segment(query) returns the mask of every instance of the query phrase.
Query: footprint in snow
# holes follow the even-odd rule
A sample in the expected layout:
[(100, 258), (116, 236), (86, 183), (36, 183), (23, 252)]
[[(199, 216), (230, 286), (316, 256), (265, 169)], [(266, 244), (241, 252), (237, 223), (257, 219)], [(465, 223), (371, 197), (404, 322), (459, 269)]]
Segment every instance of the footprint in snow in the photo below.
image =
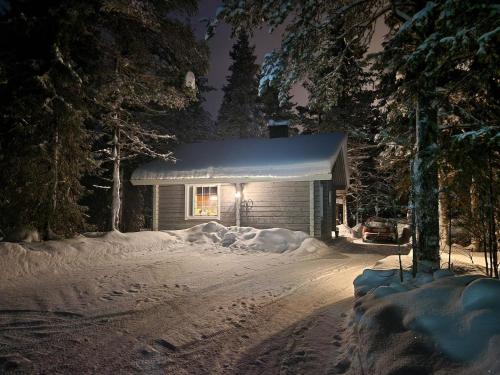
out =
[(154, 348), (148, 345), (147, 345), (139, 350), (140, 354), (146, 357), (152, 357), (160, 353)]
[(349, 368), (351, 364), (350, 360), (346, 358), (345, 358), (341, 360), (335, 365), (335, 369), (336, 368), (338, 373), (345, 373)]
[(171, 351), (175, 351), (177, 350), (177, 346), (174, 345), (174, 344), (167, 340), (163, 338), (158, 338), (160, 339), (156, 339), (154, 343), (155, 343), (156, 346), (167, 349)]

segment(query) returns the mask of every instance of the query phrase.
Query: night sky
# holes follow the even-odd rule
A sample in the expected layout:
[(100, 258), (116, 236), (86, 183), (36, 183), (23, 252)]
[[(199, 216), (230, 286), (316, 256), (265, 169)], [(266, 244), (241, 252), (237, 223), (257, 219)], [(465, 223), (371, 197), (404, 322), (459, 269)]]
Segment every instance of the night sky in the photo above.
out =
[[(225, 83), (230, 63), (229, 53), (234, 42), (230, 36), (230, 27), (225, 24), (221, 24), (217, 29), (215, 36), (207, 42), (210, 48), (210, 68), (207, 76), (209, 85), (217, 89), (205, 95), (206, 101), (204, 104), (205, 109), (209, 111), (214, 119), (216, 119), (223, 95), (222, 88)], [(266, 27), (256, 31), (252, 39), (252, 44), (254, 44), (258, 64), (262, 63), (265, 54), (280, 46), (282, 28), (279, 28), (270, 35)], [(204, 38), (206, 26), (198, 20), (205, 18), (210, 18), (214, 16), (221, 0), (201, 0), (199, 4), (199, 11), (197, 15), (192, 17), (191, 24), (194, 29), (196, 34), (200, 39)], [(386, 28), (382, 21), (378, 23), (371, 47), (368, 52), (375, 52), (379, 50)], [(292, 91), (292, 101), (300, 105), (305, 105), (307, 102), (307, 91), (300, 85), (296, 85)]]
[[(222, 88), (225, 83), (228, 72), (228, 68), (231, 63), (229, 53), (234, 42), (230, 36), (230, 27), (225, 24), (221, 24), (217, 29), (215, 36), (207, 42), (210, 48), (210, 68), (207, 76), (209, 85), (217, 90), (206, 94), (206, 101), (203, 106), (211, 113), (213, 118), (216, 119), (223, 95)], [(257, 58), (257, 63), (261, 64), (265, 54), (280, 46), (282, 28), (270, 34), (266, 28), (262, 28), (261, 30), (257, 30), (251, 42), (255, 47), (255, 51)], [(202, 0), (199, 4), (199, 13), (191, 19), (191, 24), (194, 29), (196, 34), (200, 39), (204, 38), (206, 27), (204, 23), (199, 22), (200, 19), (213, 17), (222, 0)], [(297, 85), (292, 92), (294, 102), (304, 105), (307, 101), (307, 93), (301, 86)]]

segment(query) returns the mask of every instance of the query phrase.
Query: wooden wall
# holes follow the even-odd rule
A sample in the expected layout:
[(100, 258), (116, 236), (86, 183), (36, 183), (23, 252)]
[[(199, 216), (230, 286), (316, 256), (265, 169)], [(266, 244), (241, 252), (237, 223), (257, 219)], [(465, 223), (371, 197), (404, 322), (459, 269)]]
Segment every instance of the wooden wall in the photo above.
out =
[[(185, 229), (201, 223), (207, 222), (209, 220), (185, 220), (185, 185), (168, 185), (166, 186), (159, 186), (159, 195), (158, 200), (159, 204), (158, 221), (158, 230), (164, 230)], [(235, 211), (235, 197), (234, 199), (235, 190), (234, 185), (221, 185), (221, 220), (215, 220), (226, 226), (231, 226), (236, 224)]]
[(323, 239), (330, 239), (332, 230), (332, 210), (331, 199), (335, 200), (335, 193), (332, 189), (332, 181), (314, 181), (314, 236)]
[(279, 227), (294, 230), (299, 230), (309, 233), (310, 213), (309, 208), (309, 182), (292, 182), (265, 182), (245, 183), (243, 186), (243, 204), (241, 210), (241, 225), (259, 228), (266, 228)]
[[(309, 234), (310, 228), (310, 205), (309, 182), (259, 182), (242, 184), (241, 226), (249, 226), (257, 228), (270, 228), (277, 227), (303, 231)], [(185, 220), (185, 185), (168, 185), (159, 187), (158, 198), (158, 230), (167, 230), (184, 229), (208, 221), (206, 220)], [(329, 196), (332, 186), (331, 181), (314, 181), (314, 236), (320, 238), (329, 238), (332, 225), (331, 212), (331, 205), (329, 205)], [(235, 206), (235, 187), (231, 184), (221, 185), (221, 220), (216, 220), (226, 226), (236, 225)], [(320, 197), (320, 184), (324, 186)], [(324, 211), (321, 215), (321, 206)], [(324, 201), (322, 206), (320, 200)]]

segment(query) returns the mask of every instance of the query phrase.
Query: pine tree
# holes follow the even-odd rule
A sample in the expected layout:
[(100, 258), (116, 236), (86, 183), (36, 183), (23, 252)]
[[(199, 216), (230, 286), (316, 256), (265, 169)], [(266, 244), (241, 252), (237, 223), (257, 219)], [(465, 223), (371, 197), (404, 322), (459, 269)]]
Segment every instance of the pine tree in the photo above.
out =
[[(386, 98), (398, 112), (409, 113), (416, 125), (415, 143), (412, 166), (412, 181), (416, 214), (418, 256), (423, 260), (437, 262), (436, 251), (439, 247), (438, 222), (438, 193), (450, 196), (450, 186), (442, 183), (438, 190), (438, 162), (448, 175), (464, 169), (464, 163), (456, 163), (455, 156), (460, 160), (465, 150), (470, 150), (467, 138), (463, 133), (472, 135), (475, 145), (472, 157), (475, 161), (475, 168), (469, 169), (469, 177), (462, 176), (461, 182), (468, 192), (470, 177), (478, 179), (480, 166), (489, 164), (488, 152), (496, 147), (495, 137), (500, 138), (500, 130), (498, 126), (499, 110), (494, 104), (498, 89), (494, 82), (500, 78), (497, 64), (500, 29), (500, 12), (490, 1), (479, 1), (464, 6), (463, 2), (451, 0), (441, 2), (428, 2), (403, 24), (393, 35), (380, 59), (380, 68), (383, 86), (393, 92)], [(449, 146), (462, 143), (463, 147), (454, 148)], [(487, 178), (483, 182), (488, 186), (491, 179)], [(491, 220), (491, 227), (495, 227), (495, 220)], [(491, 195), (486, 187), (485, 196)], [(444, 175), (442, 181), (448, 180)]]
[(375, 95), (371, 74), (366, 70), (366, 62), (362, 59), (366, 51), (365, 47), (354, 41), (348, 44), (345, 39), (339, 40), (336, 36), (337, 30), (335, 24), (325, 25), (326, 31), (319, 36), (315, 59), (308, 62), (307, 70), (308, 74), (304, 85), (309, 93), (309, 111), (316, 120), (304, 122), (303, 126), (308, 133), (342, 131), (348, 133), (348, 146), (350, 181), (348, 196), (350, 216), (357, 223), (369, 217), (393, 210), (392, 203), (395, 192), (388, 184), (387, 173), (380, 173), (377, 162), (377, 156), (380, 151), (375, 138), (380, 124), (380, 116), (374, 105)]
[(80, 182), (91, 167), (102, 167), (98, 174), (104, 178), (105, 183), (89, 183), (94, 188), (107, 188), (112, 194), (110, 227), (117, 230), (120, 215), (122, 170), (121, 164), (142, 155), (173, 160), (171, 147), (155, 147), (175, 137), (145, 126), (143, 120), (146, 114), (157, 114), (179, 109), (196, 100), (196, 91), (184, 85), (185, 73), (192, 70), (196, 75), (205, 74), (208, 52), (206, 45), (195, 40), (192, 30), (174, 17), (168, 17), (171, 12), (195, 12), (198, 1), (115, 0), (67, 1), (56, 0), (43, 5), (33, 0), (10, 2), (9, 10), (2, 16), (1, 32), (13, 38), (3, 38), (0, 59), (0, 99), (2, 103), (2, 123), (0, 147), (2, 182), (2, 210), (2, 227), (9, 229), (16, 226), (31, 225), (50, 234), (52, 229), (66, 233), (82, 229), (84, 222), (83, 207), (79, 205), (84, 190)]
[(176, 139), (178, 143), (185, 143), (198, 142), (211, 139), (216, 136), (216, 125), (211, 116), (203, 107), (205, 93), (215, 89), (207, 85), (207, 79), (201, 76), (197, 81), (197, 85), (196, 100), (189, 102), (184, 108), (177, 110), (167, 111), (163, 113), (156, 113), (146, 114), (141, 121), (148, 127), (163, 132), (176, 135)]
[(85, 123), (88, 113), (84, 99), (87, 79), (78, 68), (79, 58), (85, 58), (90, 51), (82, 47), (87, 29), (83, 20), (92, 7), (78, 2), (54, 3), (49, 7), (36, 1), (11, 1), (0, 22), (0, 34), (10, 36), (1, 40), (0, 69), (0, 101), (2, 105), (2, 113), (0, 131), (0, 212), (0, 225), (7, 233), (30, 226), (44, 233), (46, 238), (54, 238), (54, 232), (68, 235), (84, 228), (84, 208), (78, 203), (84, 191), (79, 179), (92, 168), (89, 146), (89, 138)]
[(224, 139), (233, 138), (246, 138), (258, 136), (261, 132), (261, 119), (259, 118), (258, 97), (258, 77), (259, 67), (255, 62), (254, 47), (250, 46), (248, 34), (242, 31), (238, 35), (236, 43), (234, 44), (230, 55), (233, 61), (229, 68), (230, 74), (227, 78), (227, 83), (223, 88), (224, 94), (223, 101), (220, 108), (217, 123), (218, 135)]
[[(206, 85), (206, 79), (202, 77), (196, 81), (196, 100), (190, 102), (182, 109), (150, 113), (146, 112), (139, 115), (139, 121), (144, 128), (157, 130), (160, 134), (176, 134), (175, 144), (158, 144), (156, 148), (158, 152), (167, 152), (178, 144), (205, 141), (215, 137), (215, 124), (210, 115), (203, 107), (204, 98), (202, 94), (212, 89)], [(123, 199), (125, 203), (122, 210), (121, 218), (122, 224), (120, 228), (125, 231), (137, 231), (142, 228), (151, 226), (151, 222), (147, 222), (151, 217), (151, 198), (151, 191), (146, 187), (132, 186), (129, 180), (133, 170), (148, 159), (144, 157), (138, 157), (132, 161), (128, 161), (123, 169)]]
[(296, 119), (296, 117), (293, 111), (293, 105), (289, 94), (280, 101), (278, 88), (271, 86), (265, 89), (261, 89), (258, 101), (260, 105), (261, 115), (266, 124), (271, 120), (278, 121), (288, 121), (290, 126), (292, 126)]
[(183, 85), (187, 71), (204, 72), (207, 65), (207, 50), (205, 45), (196, 41), (192, 31), (189, 27), (174, 19), (166, 16), (170, 11), (191, 12), (196, 9), (196, 1), (178, 2), (117, 0), (107, 1), (99, 10), (96, 26), (102, 30), (94, 35), (99, 36), (96, 42), (101, 53), (101, 57), (98, 62), (98, 71), (92, 82), (97, 106), (95, 114), (101, 125), (100, 129), (107, 146), (101, 150), (104, 160), (111, 163), (112, 196), (110, 226), (113, 231), (119, 228), (121, 205), (121, 162), (136, 158), (140, 155), (174, 161), (173, 153), (170, 148), (160, 150), (157, 145), (174, 138), (173, 134), (165, 134), (144, 126), (143, 121), (146, 115), (153, 115), (183, 108), (196, 98), (196, 91)]

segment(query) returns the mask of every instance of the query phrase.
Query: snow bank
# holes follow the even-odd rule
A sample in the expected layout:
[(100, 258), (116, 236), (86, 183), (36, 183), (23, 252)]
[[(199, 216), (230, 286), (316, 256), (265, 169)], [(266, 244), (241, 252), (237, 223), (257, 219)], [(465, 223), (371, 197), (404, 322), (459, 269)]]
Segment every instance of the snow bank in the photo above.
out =
[(258, 251), (276, 253), (313, 254), (324, 254), (329, 248), (322, 242), (310, 237), (306, 233), (299, 231), (293, 231), (281, 228), (262, 229), (258, 229), (250, 227), (235, 227), (237, 226), (226, 227), (216, 222), (210, 222), (205, 224), (201, 224), (185, 230), (169, 231), (165, 232), (180, 240), (197, 244), (217, 244), (232, 249), (236, 249), (246, 251)]
[[(453, 243), (451, 258), (451, 269), (457, 273), (474, 273), (485, 274), (484, 259), (484, 253), (474, 253), (459, 245)], [(399, 259), (397, 255), (391, 255), (376, 262), (373, 269), (395, 269), (399, 268)], [(403, 269), (410, 270), (412, 266), (412, 260), (413, 254), (411, 250), (405, 256), (405, 254), (411, 246), (410, 244), (405, 244), (401, 246), (402, 255), (401, 258)], [(449, 255), (447, 251), (440, 251), (441, 267), (444, 268), (448, 268)], [(423, 263), (420, 267), (424, 267)]]
[(66, 270), (80, 269), (86, 267), (96, 267), (100, 265), (116, 262), (120, 259), (142, 256), (151, 253), (170, 251), (191, 251), (196, 250), (205, 251), (206, 247), (198, 246), (193, 249), (193, 245), (207, 245), (215, 250), (222, 247), (244, 251), (257, 251), (273, 253), (285, 253), (293, 255), (323, 255), (330, 250), (323, 242), (311, 238), (303, 232), (278, 228), (268, 229), (258, 229), (247, 227), (226, 227), (216, 222), (209, 222), (185, 230), (171, 231), (124, 233), (117, 232), (101, 233), (88, 233), (71, 239), (33, 243), (18, 243), (0, 242), (0, 281), (18, 278), (27, 275), (35, 275), (41, 272), (57, 273)]
[(362, 236), (362, 224), (357, 224), (352, 228), (351, 229), (351, 233), (353, 238), (361, 238)]
[(346, 225), (345, 224), (341, 224), (337, 226), (337, 228), (341, 237), (346, 237), (351, 238), (353, 235), (352, 229)]
[(365, 371), (369, 373), (434, 373), (444, 370), (459, 373), (497, 373), (500, 369), (500, 319), (500, 280), (489, 279), (479, 275), (455, 276), (447, 270), (440, 270), (433, 273), (419, 273), (414, 279), (408, 271), (403, 272), (403, 282), (400, 281), (399, 270), (383, 270), (367, 269), (354, 280), (355, 294), (359, 297), (355, 303), (351, 325), (358, 344), (358, 350), (367, 367)]
[(49, 241), (34, 243), (20, 243), (0, 242), (0, 281), (12, 279), (27, 275), (34, 275), (41, 272), (57, 273), (66, 270), (98, 265), (115, 261), (117, 259), (142, 255), (149, 252), (162, 251), (169, 248), (173, 248), (176, 242), (175, 238), (164, 232), (142, 232), (132, 233), (108, 232), (103, 234), (93, 233), (84, 234), (71, 239)]

